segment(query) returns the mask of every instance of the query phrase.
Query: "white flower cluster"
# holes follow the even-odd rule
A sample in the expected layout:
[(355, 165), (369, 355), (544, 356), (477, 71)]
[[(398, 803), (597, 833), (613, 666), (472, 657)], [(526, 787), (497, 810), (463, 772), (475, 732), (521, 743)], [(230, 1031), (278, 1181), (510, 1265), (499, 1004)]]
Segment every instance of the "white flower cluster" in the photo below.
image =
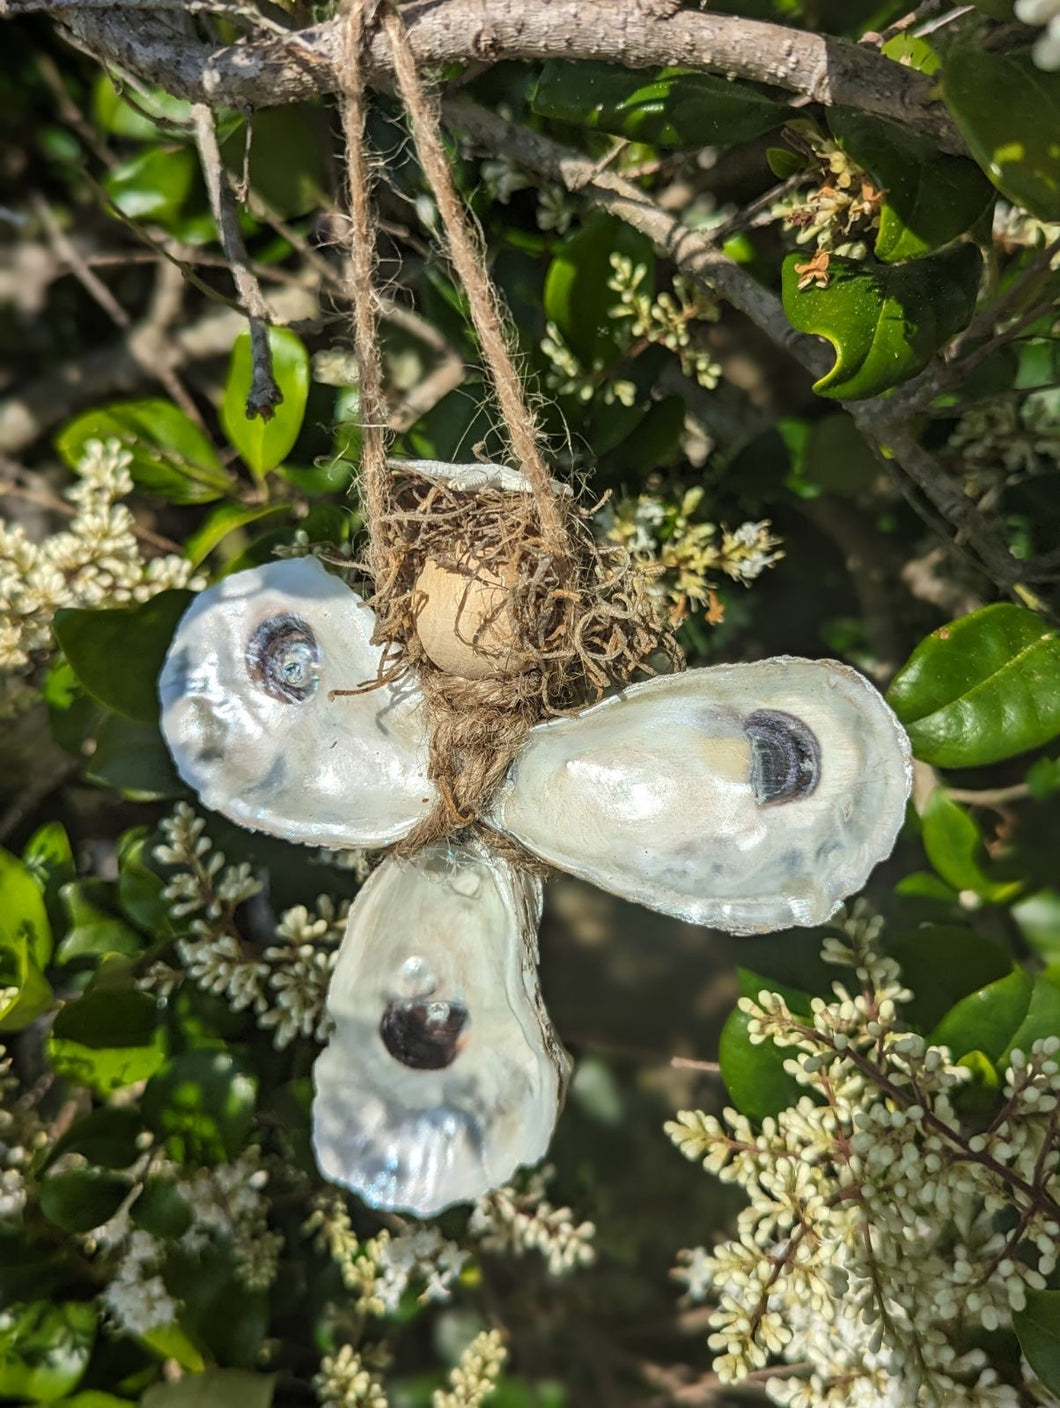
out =
[(0, 1223), (18, 1220), (26, 1204), (30, 1191), (30, 1171), (36, 1155), (47, 1142), (47, 1131), (30, 1102), (19, 1099), (17, 1079), (11, 1074), (11, 1062), (4, 1047), (0, 1046)]
[(721, 621), (723, 612), (711, 584), (711, 574), (723, 573), (732, 580), (747, 585), (781, 558), (780, 540), (772, 535), (769, 521), (747, 522), (732, 530), (710, 522), (693, 520), (705, 493), (701, 485), (687, 490), (678, 502), (669, 502), (652, 493), (605, 504), (596, 516), (597, 531), (608, 541), (621, 545), (644, 570), (646, 590), (676, 625), (691, 611), (706, 608), (710, 622)]
[(1049, 71), (1060, 69), (1060, 0), (1015, 0), (1015, 14), (1017, 19), (1028, 26), (1045, 26), (1045, 31), (1036, 41), (1033, 51), (1034, 60), (1039, 68)]
[[(787, 128), (788, 138), (817, 169), (807, 173), (809, 179), (817, 178), (820, 184), (813, 189), (789, 192), (771, 207), (771, 216), (781, 221), (784, 229), (796, 232), (796, 244), (812, 245), (820, 252), (856, 259), (867, 258), (870, 238), (879, 227), (881, 209), (886, 193), (875, 186), (870, 176), (834, 141), (820, 133), (812, 123), (797, 121)], [(824, 260), (822, 271), (828, 267)]]
[(128, 468), (132, 457), (115, 441), (89, 441), (77, 471), (80, 481), (65, 493), (77, 510), (67, 529), (35, 544), (18, 525), (0, 525), (0, 718), (9, 717), (36, 698), (29, 679), (52, 653), (51, 624), (56, 611), (63, 607), (92, 608), (142, 602), (168, 588), (205, 585), (193, 576), (190, 562), (170, 554), (146, 562), (141, 558), (131, 511), (119, 501), (134, 489)]
[(101, 1294), (101, 1299), (118, 1329), (130, 1334), (141, 1335), (175, 1323), (181, 1306), (169, 1293), (159, 1271), (165, 1252), (165, 1244), (143, 1229), (131, 1230), (123, 1240), (119, 1259), (111, 1279)]
[[(140, 1176), (166, 1177), (191, 1214), (191, 1223), (176, 1243), (182, 1250), (197, 1256), (213, 1244), (229, 1248), (238, 1280), (249, 1290), (267, 1289), (275, 1280), (283, 1236), (267, 1227), (269, 1203), (264, 1191), (268, 1178), (259, 1149), (251, 1146), (230, 1163), (204, 1168), (183, 1170), (147, 1154), (140, 1169)], [(143, 1183), (138, 1181), (122, 1209), (87, 1240), (87, 1249), (113, 1259), (113, 1272), (101, 1298), (118, 1329), (138, 1335), (175, 1323), (181, 1306), (168, 1292), (160, 1270), (166, 1254), (166, 1243), (145, 1230), (133, 1227), (128, 1212)]]
[(435, 1390), (432, 1396), (432, 1408), (477, 1408), (493, 1393), (507, 1356), (499, 1331), (481, 1332), (463, 1352), (459, 1362), (450, 1373), (448, 1390)]
[(947, 441), (947, 449), (957, 454), (961, 477), (967, 493), (977, 497), (988, 490), (1017, 482), (1027, 477), (1060, 469), (1060, 429), (1054, 392), (1047, 391), (1027, 395), (1019, 406), (1011, 401), (995, 401), (971, 408), (959, 418)]
[(592, 1241), (596, 1229), (590, 1221), (577, 1223), (569, 1207), (554, 1208), (544, 1197), (553, 1171), (548, 1166), (529, 1175), (524, 1188), (508, 1185), (482, 1196), (474, 1205), (468, 1224), (469, 1234), (477, 1239), (484, 1250), (520, 1255), (533, 1251), (543, 1255), (551, 1275), (560, 1276), (582, 1265), (591, 1264), (596, 1256)]
[(703, 289), (679, 275), (672, 280), (676, 299), (666, 291), (654, 299), (640, 287), (647, 275), (647, 267), (641, 263), (635, 266), (629, 256), (613, 253), (609, 260), (613, 271), (607, 285), (610, 290), (619, 294), (620, 302), (609, 310), (613, 318), (630, 320), (629, 331), (633, 339), (662, 345), (677, 354), (684, 372), (707, 389), (715, 389), (721, 377), (721, 368), (708, 353), (692, 346), (691, 325), (696, 322), (717, 320), (720, 315), (719, 306), (712, 296)]
[(877, 925), (855, 915), (844, 936), (827, 941), (823, 956), (853, 968), (858, 988), (834, 984), (835, 1000), (814, 999), (810, 1016), (798, 1016), (775, 992), (741, 1000), (753, 1042), (770, 1040), (797, 1053), (784, 1065), (810, 1093), (755, 1131), (746, 1117), (728, 1108), (721, 1119), (684, 1111), (666, 1129), (680, 1150), (717, 1176), (744, 1188), (750, 1204), (739, 1216), (737, 1238), (712, 1250), (686, 1250), (675, 1273), (693, 1299), (714, 1298), (710, 1344), (718, 1353), (714, 1368), (723, 1381), (738, 1381), (776, 1355), (809, 1368), (806, 1375), (768, 1380), (772, 1401), (794, 1408), (1019, 1408), (1021, 1392), (989, 1365), (983, 1350), (966, 1348), (970, 1328), (1001, 1329), (1055, 1270), (1060, 1242), (1060, 1148), (1057, 1144), (1060, 1038), (1036, 1042), (1028, 1056), (1014, 1051), (1005, 1078), (1004, 1105), (987, 1128), (968, 1136), (952, 1101), (970, 1073), (954, 1065), (948, 1052), (898, 1028), (898, 1005), (908, 998), (895, 964), (875, 951)]
[(302, 1230), (313, 1235), (318, 1249), (329, 1255), (339, 1268), (345, 1287), (358, 1297), (366, 1313), (381, 1316), (394, 1314), (408, 1288), (417, 1286), (420, 1303), (447, 1301), (469, 1254), (444, 1237), (434, 1227), (420, 1226), (394, 1236), (385, 1230), (362, 1242), (354, 1231), (342, 1195), (330, 1191), (320, 1196)]
[(587, 369), (566, 342), (558, 326), (551, 321), (546, 324), (546, 335), (539, 344), (552, 366), (545, 374), (546, 385), (559, 396), (570, 396), (587, 403), (599, 394), (603, 405), (620, 404), (630, 408), (636, 400), (636, 386), (631, 380), (609, 377), (604, 358), (597, 358)]
[[(184, 802), (161, 824), (167, 842), (155, 848), (155, 859), (177, 868), (162, 892), (175, 919), (192, 916), (189, 935), (178, 940), (177, 951), (189, 977), (206, 989), (226, 997), (234, 1011), (253, 1009), (260, 1027), (273, 1030), (274, 1046), (282, 1050), (298, 1037), (326, 1040), (329, 1028), (325, 1010), (326, 991), (346, 921), (347, 905), (337, 905), (328, 895), (319, 896), (312, 912), (303, 904), (284, 911), (275, 930), (276, 942), (262, 951), (251, 946), (240, 933), (234, 918), (236, 908), (263, 888), (247, 864), (229, 865), (204, 832), (205, 822)], [(142, 981), (152, 986), (173, 981), (172, 972), (149, 971)]]
[(321, 1362), (320, 1370), (314, 1378), (313, 1385), (321, 1408), (388, 1408), (388, 1401), (381, 1384), (351, 1345), (342, 1345), (336, 1355), (325, 1357)]

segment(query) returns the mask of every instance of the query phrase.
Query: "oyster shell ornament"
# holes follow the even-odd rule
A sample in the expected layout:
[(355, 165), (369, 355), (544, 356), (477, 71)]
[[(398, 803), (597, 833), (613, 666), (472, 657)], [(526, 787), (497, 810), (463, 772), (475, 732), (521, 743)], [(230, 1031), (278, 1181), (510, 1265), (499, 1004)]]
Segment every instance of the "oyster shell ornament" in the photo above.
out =
[[(824, 923), (893, 849), (912, 779), (909, 740), (870, 682), (838, 662), (784, 658), (695, 669), (626, 687), (601, 703), (531, 729), (493, 800), (488, 824), (552, 865), (652, 909), (740, 934)], [(541, 1002), (536, 969), (541, 886), (481, 842), (430, 844), (411, 858), (388, 856), (353, 903), (328, 997), (335, 1030), (315, 1065), (314, 1148), (322, 1172), (377, 1207), (425, 1216), (481, 1195), (545, 1153), (570, 1070)], [(245, 826), (293, 841), (336, 848), (389, 846), (411, 833), (437, 800), (428, 769), (426, 711), (415, 679), (333, 699), (329, 693), (378, 679), (382, 649), (372, 644), (374, 613), (351, 588), (312, 557), (235, 573), (199, 595), (179, 624), (160, 677), (161, 727), (180, 775), (207, 805)]]

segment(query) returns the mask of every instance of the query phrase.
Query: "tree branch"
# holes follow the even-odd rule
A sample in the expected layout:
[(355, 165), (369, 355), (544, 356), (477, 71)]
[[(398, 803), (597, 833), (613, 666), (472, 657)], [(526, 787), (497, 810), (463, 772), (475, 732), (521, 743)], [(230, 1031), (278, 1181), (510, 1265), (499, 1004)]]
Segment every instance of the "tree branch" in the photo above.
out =
[[(649, 237), (683, 272), (701, 280), (747, 316), (816, 377), (823, 375), (834, 357), (821, 340), (797, 333), (791, 326), (778, 297), (717, 248), (708, 234), (687, 229), (631, 182), (546, 137), (504, 119), (464, 97), (455, 95), (444, 102), (444, 116), (467, 137), (490, 151), (501, 151), (519, 164), (588, 197)], [(899, 488), (936, 531), (940, 531), (1001, 589), (1011, 592), (1019, 583), (1038, 581), (1040, 563), (1019, 561), (1012, 556), (1004, 539), (918, 441), (910, 423), (911, 411), (900, 392), (845, 405)]]
[(271, 315), (248, 259), (228, 178), (221, 155), (211, 108), (206, 103), (196, 103), (191, 111), (202, 168), (214, 217), (235, 284), (247, 314), (252, 352), (252, 382), (246, 401), (247, 419), (258, 417), (266, 421), (273, 417), (275, 407), (283, 402), (283, 395), (274, 378), (268, 330)]
[[(933, 97), (933, 80), (851, 41), (744, 18), (675, 8), (671, 0), (645, 0), (619, 5), (603, 0), (415, 0), (401, 8), (420, 69), (471, 60), (490, 65), (503, 60), (594, 59), (635, 68), (682, 65), (766, 83), (825, 105), (853, 105), (930, 135), (943, 151), (964, 153), (965, 144), (943, 105)], [(74, 3), (49, 7), (79, 44), (101, 58), (196, 102), (254, 108), (290, 102), (341, 89), (342, 55), (341, 17), (286, 35), (261, 28), (249, 39), (222, 47), (193, 38), (175, 17), (143, 4), (109, 10)], [(390, 84), (393, 70), (384, 37), (376, 35), (366, 53), (366, 80)]]

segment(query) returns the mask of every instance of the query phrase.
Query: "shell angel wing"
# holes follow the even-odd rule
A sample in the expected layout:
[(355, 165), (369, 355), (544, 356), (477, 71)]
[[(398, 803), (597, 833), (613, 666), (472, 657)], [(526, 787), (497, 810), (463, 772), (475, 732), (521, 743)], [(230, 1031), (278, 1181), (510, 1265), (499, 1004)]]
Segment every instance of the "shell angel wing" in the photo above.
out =
[(506, 1181), (520, 1164), (536, 1163), (546, 1152), (569, 1073), (569, 1060), (555, 1037), (541, 1001), (536, 971), (541, 882), (514, 871), (504, 860), (476, 847), (436, 844), (409, 859), (389, 858), (367, 881), (353, 904), (327, 999), (335, 1030), (314, 1068), (313, 1140), (318, 1163), (325, 1176), (354, 1190), (370, 1205), (430, 1216), (455, 1202), (472, 1200)]
[(641, 683), (572, 717), (536, 726), (518, 755), (495, 801), (491, 819), (500, 829), (552, 864), (630, 900), (683, 919), (740, 934), (823, 923), (845, 898), (862, 887), (873, 867), (891, 852), (903, 819), (911, 781), (911, 758), (907, 736), (882, 697), (862, 675), (836, 662), (781, 657), (759, 662), (698, 669)]
[(420, 693), (414, 686), (382, 687), (354, 696), (330, 699), (329, 690), (354, 688), (376, 676), (381, 651), (370, 643), (375, 616), (355, 592), (311, 557), (280, 561), (229, 576), (199, 595), (180, 622), (160, 676), (161, 727), (179, 773), (208, 806), (249, 828), (307, 844), (337, 847), (379, 847), (401, 839), (428, 811), (436, 792), (427, 777), (427, 740)]

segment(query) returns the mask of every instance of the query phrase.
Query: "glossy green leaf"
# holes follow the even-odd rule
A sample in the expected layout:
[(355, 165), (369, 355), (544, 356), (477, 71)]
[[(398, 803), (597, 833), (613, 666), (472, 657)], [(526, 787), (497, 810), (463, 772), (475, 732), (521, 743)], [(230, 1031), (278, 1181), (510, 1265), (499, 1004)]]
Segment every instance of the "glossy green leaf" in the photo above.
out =
[(619, 303), (619, 295), (607, 286), (614, 273), (610, 260), (613, 253), (630, 258), (635, 266), (643, 264), (647, 271), (640, 288), (649, 292), (654, 286), (655, 254), (649, 241), (616, 217), (598, 214), (590, 218), (580, 230), (568, 237), (558, 249), (548, 269), (544, 287), (544, 309), (547, 320), (554, 324), (585, 370), (611, 365), (624, 345), (622, 324), (611, 317), (610, 310)]
[(0, 849), (0, 1031), (17, 1031), (27, 1026), (51, 1006), (53, 999), (52, 991), (41, 970), (51, 955), (52, 945), (51, 929), (41, 888), (23, 863), (8, 852)]
[(837, 355), (832, 369), (815, 383), (813, 390), (824, 397), (856, 400), (874, 396), (910, 378), (926, 366), (935, 352), (968, 324), (974, 311), (982, 259), (974, 245), (964, 244), (934, 255), (899, 265), (880, 266), (833, 256), (828, 266), (829, 282), (824, 289), (812, 284), (801, 291), (795, 265), (803, 266), (809, 257), (804, 253), (791, 253), (783, 262), (783, 306), (791, 323), (799, 331), (823, 336), (833, 344)]
[(66, 423), (56, 438), (56, 447), (68, 465), (75, 470), (83, 455), (88, 441), (117, 439), (131, 455), (129, 471), (138, 487), (176, 504), (205, 503), (227, 494), (234, 487), (232, 478), (224, 469), (210, 438), (174, 403), (157, 397), (108, 404), (88, 411)]
[(234, 503), (225, 503), (214, 508), (199, 527), (185, 541), (184, 554), (194, 566), (198, 566), (231, 534), (257, 521), (290, 512), (290, 506), (286, 504), (245, 505)]
[(1005, 1052), (999, 1060), (1000, 1065), (1007, 1064), (1011, 1051), (1018, 1049), (1028, 1056), (1035, 1042), (1053, 1037), (1060, 1037), (1060, 987), (1046, 975), (1035, 977), (1026, 1012), (1019, 1026), (1012, 1035)]
[(96, 1310), (89, 1302), (54, 1302), (41, 1300), (34, 1302), (9, 1306), (0, 1322), (0, 1398), (34, 1402), (55, 1400), (66, 1394), (77, 1385), (86, 1370), (96, 1335)]
[(132, 1187), (127, 1178), (86, 1168), (76, 1168), (48, 1175), (42, 1181), (39, 1194), (41, 1211), (50, 1222), (67, 1232), (83, 1234), (101, 1226), (117, 1213)]
[(982, 1051), (995, 1065), (1007, 1049), (1012, 1038), (1027, 1016), (1034, 984), (1030, 976), (1022, 969), (1016, 968), (1007, 976), (982, 988), (959, 1001), (941, 1020), (928, 1038), (929, 1044), (948, 1046), (956, 1060), (974, 1050)]
[(175, 226), (190, 193), (197, 173), (197, 166), (193, 152), (185, 147), (155, 146), (121, 163), (110, 171), (104, 180), (104, 186), (113, 203), (124, 215), (133, 220), (147, 220), (171, 229)]
[(170, 755), (157, 725), (133, 722), (112, 714), (106, 717), (96, 731), (96, 747), (85, 767), (86, 779), (114, 790), (133, 800), (150, 801), (187, 797), (188, 791), (176, 772)]
[(971, 45), (950, 52), (942, 69), (941, 92), (974, 157), (993, 183), (1009, 199), (1045, 221), (1060, 221), (1060, 73), (1048, 72), (1037, 66), (1029, 53), (1002, 52)]
[(32, 959), (41, 969), (47, 964), (52, 952), (52, 935), (42, 889), (25, 863), (0, 847), (0, 948), (23, 943)]
[(127, 1168), (142, 1155), (139, 1139), (145, 1128), (138, 1111), (131, 1107), (101, 1107), (77, 1120), (55, 1143), (48, 1152), (48, 1163), (53, 1162), (65, 1153), (81, 1154), (89, 1163), (104, 1168)]
[(50, 1064), (58, 1075), (89, 1087), (103, 1094), (148, 1078), (158, 1070), (165, 1060), (164, 1030), (155, 1000), (146, 994), (133, 989), (94, 988), (75, 1000), (69, 1002), (59, 1011), (48, 1038), (47, 1051)]
[(954, 1097), (957, 1109), (966, 1116), (976, 1115), (981, 1116), (996, 1108), (1001, 1087), (1001, 1079), (995, 1064), (981, 1051), (975, 1048), (960, 1058), (955, 1064), (971, 1072), (972, 1080), (961, 1086)]
[(546, 61), (531, 102), (539, 115), (661, 147), (731, 146), (781, 125), (791, 109), (759, 88), (695, 70), (671, 67), (654, 73), (638, 72), (607, 63), (554, 60)]
[(925, 849), (933, 866), (946, 882), (959, 892), (971, 891), (990, 903), (1004, 903), (1018, 893), (1021, 883), (994, 880), (984, 869), (983, 839), (976, 823), (967, 811), (948, 797), (944, 789), (940, 787), (933, 791), (922, 812), (922, 836)]
[(302, 425), (310, 382), (309, 358), (305, 346), (297, 335), (288, 329), (272, 327), (268, 332), (275, 381), (284, 398), (268, 420), (247, 416), (247, 399), (251, 389), (253, 371), (250, 335), (243, 332), (235, 341), (219, 415), (226, 435), (255, 475), (261, 478), (280, 463), (295, 444)]
[[(63, 921), (59, 899), (59, 889), (76, 877), (77, 870), (69, 838), (63, 825), (56, 820), (44, 824), (33, 833), (23, 850), (23, 862), (43, 892), (46, 910), (53, 930)], [(46, 957), (37, 961), (47, 962)]]
[(275, 1375), (255, 1373), (237, 1369), (209, 1369), (202, 1373), (189, 1374), (174, 1382), (156, 1385), (147, 1390), (141, 1400), (142, 1408), (270, 1408), (275, 1386)]
[(108, 902), (112, 896), (112, 887), (100, 881), (74, 881), (62, 888), (61, 900), (68, 917), (66, 931), (56, 951), (55, 961), (59, 966), (87, 959), (94, 962), (107, 954), (115, 953), (135, 958), (145, 946), (142, 936), (111, 909)]
[(200, 1350), (178, 1323), (153, 1328), (137, 1337), (142, 1344), (163, 1360), (174, 1360), (191, 1375), (201, 1374), (205, 1367), (205, 1361)]
[(157, 679), (177, 625), (193, 599), (191, 591), (167, 590), (134, 607), (93, 610), (66, 608), (57, 611), (54, 622), (55, 637), (78, 680), (96, 700), (125, 719), (146, 723), (156, 723), (159, 713)]
[[(749, 1016), (736, 1007), (730, 1014), (723, 1028), (719, 1043), (719, 1061), (724, 1082), (734, 1105), (750, 1119), (760, 1120), (794, 1104), (806, 1091), (784, 1069), (784, 1063), (792, 1054), (788, 1048), (779, 1048), (770, 1039), (754, 1045), (749, 1038)], [(756, 982), (759, 989), (777, 987), (764, 978)]]
[(912, 1000), (901, 1006), (902, 1019), (922, 1032), (930, 1031), (956, 1001), (1012, 972), (1012, 962), (1000, 946), (966, 925), (926, 924), (918, 928), (888, 936), (886, 953), (900, 964), (903, 984), (913, 992)]
[(851, 108), (831, 108), (827, 119), (834, 135), (848, 153), (869, 172), (877, 188), (885, 192), (874, 249), (877, 258), (889, 263), (911, 259), (941, 248), (971, 228), (993, 202), (995, 193), (977, 166), (969, 160), (939, 153), (932, 143), (911, 130)]
[(149, 853), (146, 842), (150, 833), (144, 828), (138, 828), (134, 831), (124, 833), (119, 846), (118, 902), (124, 914), (156, 942), (175, 935), (177, 931), (167, 902), (163, 896), (165, 883), (161, 876), (146, 864)]
[(893, 682), (886, 698), (909, 733), (916, 756), (940, 767), (970, 767), (995, 762), (1046, 743), (1060, 731), (1060, 634), (1028, 609), (1001, 602), (971, 614), (936, 630), (920, 643)]
[(1012, 1323), (1024, 1355), (1034, 1373), (1051, 1393), (1060, 1395), (1060, 1290), (1028, 1290), (1025, 1308), (1013, 1313)]
[(250, 1131), (256, 1101), (257, 1081), (250, 1069), (231, 1053), (208, 1049), (191, 1049), (178, 1056), (153, 1078), (144, 1092), (141, 1108), (148, 1123), (164, 1141), (169, 1154), (178, 1162), (217, 1163), (235, 1157), (243, 1148)]

